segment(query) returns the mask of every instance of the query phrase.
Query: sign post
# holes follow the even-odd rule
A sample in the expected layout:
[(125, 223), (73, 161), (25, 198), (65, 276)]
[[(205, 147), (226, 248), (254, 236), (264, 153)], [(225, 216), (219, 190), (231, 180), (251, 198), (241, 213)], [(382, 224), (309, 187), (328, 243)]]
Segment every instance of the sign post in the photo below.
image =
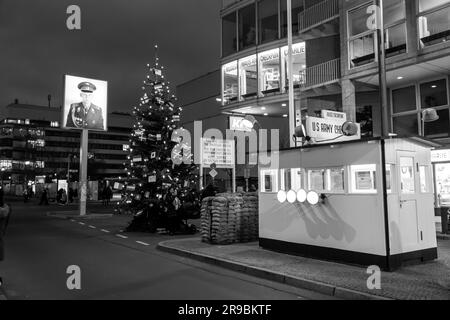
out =
[(87, 177), (88, 155), (88, 133), (89, 133), (88, 129), (82, 129), (82, 135), (80, 153), (80, 175), (79, 179), (80, 183), (80, 201), (79, 206), (80, 212), (80, 216), (85, 216), (87, 212), (86, 208), (87, 206)]

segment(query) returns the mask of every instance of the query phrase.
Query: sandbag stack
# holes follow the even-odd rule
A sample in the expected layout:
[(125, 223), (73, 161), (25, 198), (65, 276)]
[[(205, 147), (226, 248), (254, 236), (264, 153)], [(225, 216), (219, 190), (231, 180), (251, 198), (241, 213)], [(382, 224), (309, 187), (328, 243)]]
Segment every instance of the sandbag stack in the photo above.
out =
[(215, 197), (205, 198), (202, 203), (201, 214), (202, 221), (201, 226), (202, 241), (217, 244), (229, 244), (237, 242), (245, 242), (256, 241), (258, 238), (258, 199), (257, 193), (248, 193), (242, 194), (238, 193), (236, 194), (219, 194)]

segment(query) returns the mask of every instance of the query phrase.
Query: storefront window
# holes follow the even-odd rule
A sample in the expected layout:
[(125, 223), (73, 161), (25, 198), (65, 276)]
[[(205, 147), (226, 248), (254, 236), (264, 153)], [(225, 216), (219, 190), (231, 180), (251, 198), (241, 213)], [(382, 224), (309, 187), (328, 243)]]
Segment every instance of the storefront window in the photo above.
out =
[(277, 174), (278, 170), (262, 170), (261, 173), (261, 191), (265, 193), (275, 193), (279, 191), (278, 186)]
[[(299, 32), (299, 24), (298, 26), (299, 19), (299, 15), (304, 9), (304, 0), (292, 0), (292, 15), (293, 33), (295, 34)], [(281, 28), (282, 38), (287, 37), (287, 32), (288, 28), (287, 19), (288, 18), (287, 13), (287, 3), (285, 0), (281, 0), (280, 2), (281, 14)]]
[(237, 30), (236, 25), (237, 21), (236, 16), (236, 11), (222, 18), (222, 56), (226, 56), (237, 52), (237, 36), (236, 34)]
[(258, 3), (259, 37), (259, 42), (262, 43), (269, 42), (278, 39), (278, 1), (270, 0), (263, 0)]
[(368, 194), (377, 193), (376, 180), (376, 165), (372, 164), (373, 165), (355, 165), (350, 167), (351, 181), (351, 192), (361, 194)]
[(440, 207), (441, 206), (450, 206), (450, 163), (436, 163), (435, 168), (436, 190), (437, 194)]
[(240, 83), (241, 97), (245, 99), (245, 98), (252, 97), (257, 95), (258, 86), (257, 73), (257, 55), (252, 56), (248, 57), (239, 61)]
[(260, 70), (260, 78), (261, 88), (262, 94), (267, 94), (279, 91), (280, 89), (281, 72), (280, 71), (280, 49), (276, 49), (268, 51), (259, 54)]
[(317, 169), (319, 170), (309, 170), (308, 173), (308, 184), (309, 190), (318, 192), (325, 191), (326, 189), (325, 184), (326, 170), (322, 169)]
[(448, 0), (419, 0), (419, 9), (422, 14), (418, 19), (419, 33), (421, 41), (421, 45), (424, 47), (434, 45), (450, 40), (450, 4)]
[(238, 96), (238, 74), (237, 61), (224, 65), (222, 69), (223, 77), (223, 99), (224, 103), (229, 103), (237, 100)]
[(332, 193), (343, 193), (345, 190), (345, 169), (343, 168), (335, 168), (331, 169), (327, 169), (327, 179), (328, 183), (327, 190), (328, 191)]
[[(293, 45), (292, 49), (293, 63), (293, 75), (294, 87), (299, 87), (304, 84), (305, 84), (306, 80), (306, 56), (305, 43), (298, 43)], [(287, 89), (289, 85), (288, 77), (289, 73), (288, 64), (288, 46), (282, 47), (283, 67), (285, 89)]]
[(239, 13), (239, 50), (242, 50), (252, 46), (256, 46), (256, 14), (255, 5), (253, 4), (239, 10), (238, 15)]

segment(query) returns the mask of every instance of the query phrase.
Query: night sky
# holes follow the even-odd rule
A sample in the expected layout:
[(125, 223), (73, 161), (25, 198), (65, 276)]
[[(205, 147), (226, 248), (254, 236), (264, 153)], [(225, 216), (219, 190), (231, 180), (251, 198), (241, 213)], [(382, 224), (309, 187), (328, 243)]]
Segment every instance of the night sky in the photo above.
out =
[[(219, 11), (222, 0), (0, 0), (0, 108), (13, 102), (16, 97), (20, 103), (47, 105), (47, 94), (53, 95), (52, 107), (62, 106), (63, 74), (70, 74), (109, 81), (109, 110), (128, 112), (132, 106), (136, 105), (141, 93), (141, 86), (146, 74), (146, 64), (154, 61), (154, 45), (158, 43), (160, 61), (166, 69), (166, 75), (173, 89), (179, 84), (218, 68), (220, 52), (220, 28)], [(82, 31), (69, 31), (66, 26), (67, 14), (67, 7), (73, 4), (80, 6), (82, 13)]]

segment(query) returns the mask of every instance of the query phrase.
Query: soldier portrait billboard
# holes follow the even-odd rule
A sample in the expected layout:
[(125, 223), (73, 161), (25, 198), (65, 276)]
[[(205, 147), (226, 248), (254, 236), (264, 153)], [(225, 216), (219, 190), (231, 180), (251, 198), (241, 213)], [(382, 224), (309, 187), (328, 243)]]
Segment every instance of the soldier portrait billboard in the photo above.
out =
[(108, 83), (104, 81), (68, 75), (65, 75), (64, 96), (64, 105), (62, 117), (62, 127), (68, 129), (86, 129), (100, 131), (107, 131), (107, 99)]

